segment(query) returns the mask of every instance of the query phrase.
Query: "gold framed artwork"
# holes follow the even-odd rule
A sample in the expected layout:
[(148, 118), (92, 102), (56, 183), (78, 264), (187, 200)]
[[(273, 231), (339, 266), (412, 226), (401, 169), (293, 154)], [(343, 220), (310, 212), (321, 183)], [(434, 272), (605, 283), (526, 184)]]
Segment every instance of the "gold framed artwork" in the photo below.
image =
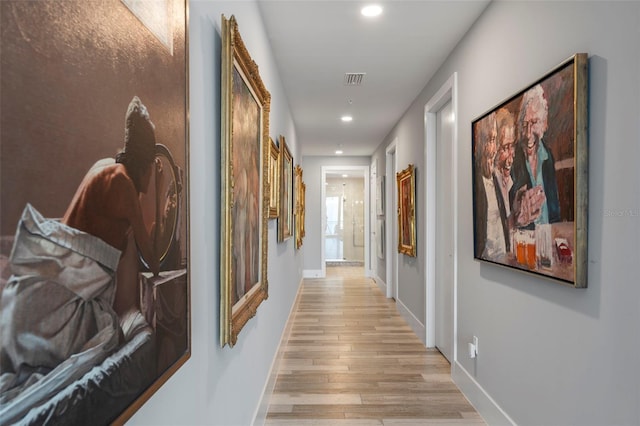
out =
[(0, 281), (2, 356), (0, 363), (0, 422), (4, 424), (124, 424), (191, 356), (189, 193), (188, 1), (168, 0), (152, 2), (142, 9), (132, 0), (107, 0), (99, 2), (0, 2), (2, 89), (0, 93), (0, 147)]
[(585, 52), (573, 56), (533, 83), (472, 122), (474, 246), (474, 257), (479, 260), (550, 278), (577, 288), (587, 287), (588, 140), (588, 58)]
[(303, 241), (305, 234), (305, 198), (306, 186), (303, 180), (303, 170), (298, 164), (294, 171), (295, 203), (296, 203), (295, 214), (295, 245), (297, 250), (303, 245)]
[(416, 257), (416, 230), (415, 207), (415, 168), (412, 163), (407, 168), (397, 173), (398, 207), (398, 252), (412, 257)]
[(260, 77), (257, 64), (253, 61), (242, 39), (234, 15), (227, 19), (222, 15), (222, 84), (221, 163), (222, 167), (221, 192), (221, 220), (220, 281), (221, 285), (220, 312), (220, 346), (234, 346), (242, 328), (256, 313), (259, 306), (268, 296), (267, 265), (267, 225), (269, 210), (269, 166), (270, 152), (269, 129), (270, 95)]
[(280, 182), (280, 200), (278, 222), (278, 242), (283, 242), (292, 237), (293, 233), (294, 220), (293, 175), (293, 159), (290, 151), (288, 147), (284, 136), (279, 136), (279, 147), (280, 151), (279, 156)]
[(279, 149), (275, 142), (270, 138), (269, 172), (269, 219), (278, 218), (279, 214), (279, 204), (280, 194), (279, 190), (280, 182), (279, 155)]

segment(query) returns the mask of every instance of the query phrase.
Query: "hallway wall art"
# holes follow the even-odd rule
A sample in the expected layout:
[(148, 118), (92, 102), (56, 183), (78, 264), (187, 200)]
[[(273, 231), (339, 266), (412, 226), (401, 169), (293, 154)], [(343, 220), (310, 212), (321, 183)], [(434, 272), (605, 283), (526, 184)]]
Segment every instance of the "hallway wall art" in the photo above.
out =
[(306, 207), (305, 203), (306, 191), (306, 186), (303, 180), (303, 170), (298, 164), (294, 170), (294, 180), (295, 202), (295, 243), (297, 250), (302, 247), (305, 234), (305, 213)]
[(222, 58), (221, 169), (222, 175), (221, 184), (220, 317), (220, 344), (234, 346), (245, 324), (256, 314), (258, 307), (268, 296), (267, 267), (267, 224), (269, 213), (269, 179), (268, 175), (270, 155), (269, 125), (270, 95), (260, 77), (257, 64), (253, 61), (242, 39), (234, 15), (227, 19), (222, 15)]
[(279, 191), (280, 181), (279, 156), (279, 147), (270, 137), (270, 149), (268, 175), (269, 179), (268, 185), (269, 187), (269, 219), (274, 219), (278, 218), (279, 212), (279, 203), (280, 195)]
[(398, 252), (412, 257), (416, 257), (416, 228), (415, 205), (415, 187), (416, 177), (415, 172), (416, 170), (413, 164), (409, 164), (407, 168), (397, 173), (398, 205)]
[(585, 52), (573, 56), (523, 90), (482, 115), (472, 123), (474, 246), (474, 258), (553, 279), (577, 288), (587, 287), (588, 136), (588, 58)]
[(293, 158), (286, 142), (285, 136), (279, 136), (280, 146), (279, 158), (280, 184), (279, 188), (280, 192), (278, 226), (278, 242), (284, 242), (293, 236), (294, 219), (293, 164)]
[(0, 306), (0, 416), (2, 424), (123, 424), (187, 361), (191, 352), (190, 318), (188, 81), (187, 4), (186, 0), (148, 1), (145, 8), (133, 0), (109, 0), (94, 2), (72, 1), (0, 1), (1, 52), (0, 167)]

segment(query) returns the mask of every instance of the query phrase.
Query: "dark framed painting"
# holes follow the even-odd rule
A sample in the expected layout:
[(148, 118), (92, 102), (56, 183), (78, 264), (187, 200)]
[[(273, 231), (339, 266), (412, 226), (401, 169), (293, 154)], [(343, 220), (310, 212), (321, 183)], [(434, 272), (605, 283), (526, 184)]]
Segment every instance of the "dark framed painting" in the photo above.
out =
[(279, 212), (279, 201), (280, 195), (279, 191), (280, 181), (279, 156), (279, 147), (270, 137), (270, 144), (269, 167), (268, 171), (269, 181), (269, 219), (273, 219), (278, 218)]
[(293, 168), (293, 158), (287, 144), (284, 136), (279, 136), (280, 146), (279, 162), (280, 176), (280, 210), (278, 218), (278, 242), (284, 242), (293, 236), (294, 227)]
[(134, 0), (72, 1), (59, 2), (1, 1), (0, 8), (1, 45), (0, 138), (0, 301), (2, 312), (0, 323), (0, 417), (5, 424), (41, 424), (54, 420), (61, 424), (124, 424), (190, 357), (189, 196), (188, 79), (187, 2), (183, 0), (161, 0), (142, 7)]
[(568, 59), (533, 83), (472, 122), (474, 246), (474, 258), (552, 279), (577, 288), (587, 287), (588, 138), (588, 59), (586, 53), (579, 53)]
[(294, 181), (295, 203), (295, 246), (297, 250), (302, 247), (305, 234), (305, 209), (306, 185), (303, 180), (303, 170), (300, 165), (297, 165), (294, 170)]
[(260, 77), (257, 64), (253, 61), (242, 39), (234, 15), (227, 19), (222, 15), (222, 106), (221, 141), (222, 145), (221, 216), (221, 311), (220, 331), (221, 346), (233, 346), (237, 341), (238, 335), (246, 323), (255, 315), (259, 306), (268, 296), (267, 265), (267, 225), (269, 210), (269, 179), (268, 175), (270, 152), (269, 129), (270, 95)]
[(413, 164), (409, 164), (407, 168), (397, 173), (398, 205), (398, 252), (412, 257), (416, 257), (416, 229), (415, 206), (415, 185), (416, 179), (415, 172), (415, 168)]

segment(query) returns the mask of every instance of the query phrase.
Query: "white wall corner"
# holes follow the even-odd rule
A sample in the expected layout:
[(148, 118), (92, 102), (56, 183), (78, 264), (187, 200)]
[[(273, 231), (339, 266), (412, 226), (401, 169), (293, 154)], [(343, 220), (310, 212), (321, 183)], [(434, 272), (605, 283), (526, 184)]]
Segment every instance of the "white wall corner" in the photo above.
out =
[(324, 278), (325, 274), (321, 269), (319, 270), (304, 270), (303, 273), (303, 278)]
[(293, 321), (292, 320), (293, 316), (298, 308), (303, 281), (301, 280), (299, 284), (295, 299), (292, 305), (284, 328), (281, 337), (277, 350), (272, 362), (267, 380), (263, 389), (261, 398), (254, 414), (252, 425), (256, 426), (265, 425), (271, 398), (276, 382), (280, 364), (284, 353), (284, 348), (290, 336)]
[(387, 296), (387, 286), (385, 282), (374, 272), (372, 271), (370, 276), (375, 282), (380, 289), (383, 295)]
[(461, 391), (482, 417), (487, 424), (499, 426), (504, 425), (515, 426), (516, 424), (509, 416), (482, 387), (457, 360), (452, 364), (452, 379)]
[(411, 328), (423, 344), (426, 346), (426, 338), (425, 325), (416, 318), (410, 310), (398, 299), (396, 302), (396, 307), (399, 313), (407, 322)]

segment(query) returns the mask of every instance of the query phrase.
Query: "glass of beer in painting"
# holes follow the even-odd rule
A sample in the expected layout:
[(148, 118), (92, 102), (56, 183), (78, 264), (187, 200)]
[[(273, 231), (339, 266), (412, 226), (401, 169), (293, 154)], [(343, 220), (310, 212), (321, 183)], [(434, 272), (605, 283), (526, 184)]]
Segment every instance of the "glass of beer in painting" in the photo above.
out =
[(515, 235), (516, 257), (517, 262), (522, 265), (526, 265), (526, 234), (524, 230), (518, 230)]
[(535, 231), (526, 231), (526, 263), (529, 269), (535, 269), (537, 264), (536, 259), (536, 248)]

